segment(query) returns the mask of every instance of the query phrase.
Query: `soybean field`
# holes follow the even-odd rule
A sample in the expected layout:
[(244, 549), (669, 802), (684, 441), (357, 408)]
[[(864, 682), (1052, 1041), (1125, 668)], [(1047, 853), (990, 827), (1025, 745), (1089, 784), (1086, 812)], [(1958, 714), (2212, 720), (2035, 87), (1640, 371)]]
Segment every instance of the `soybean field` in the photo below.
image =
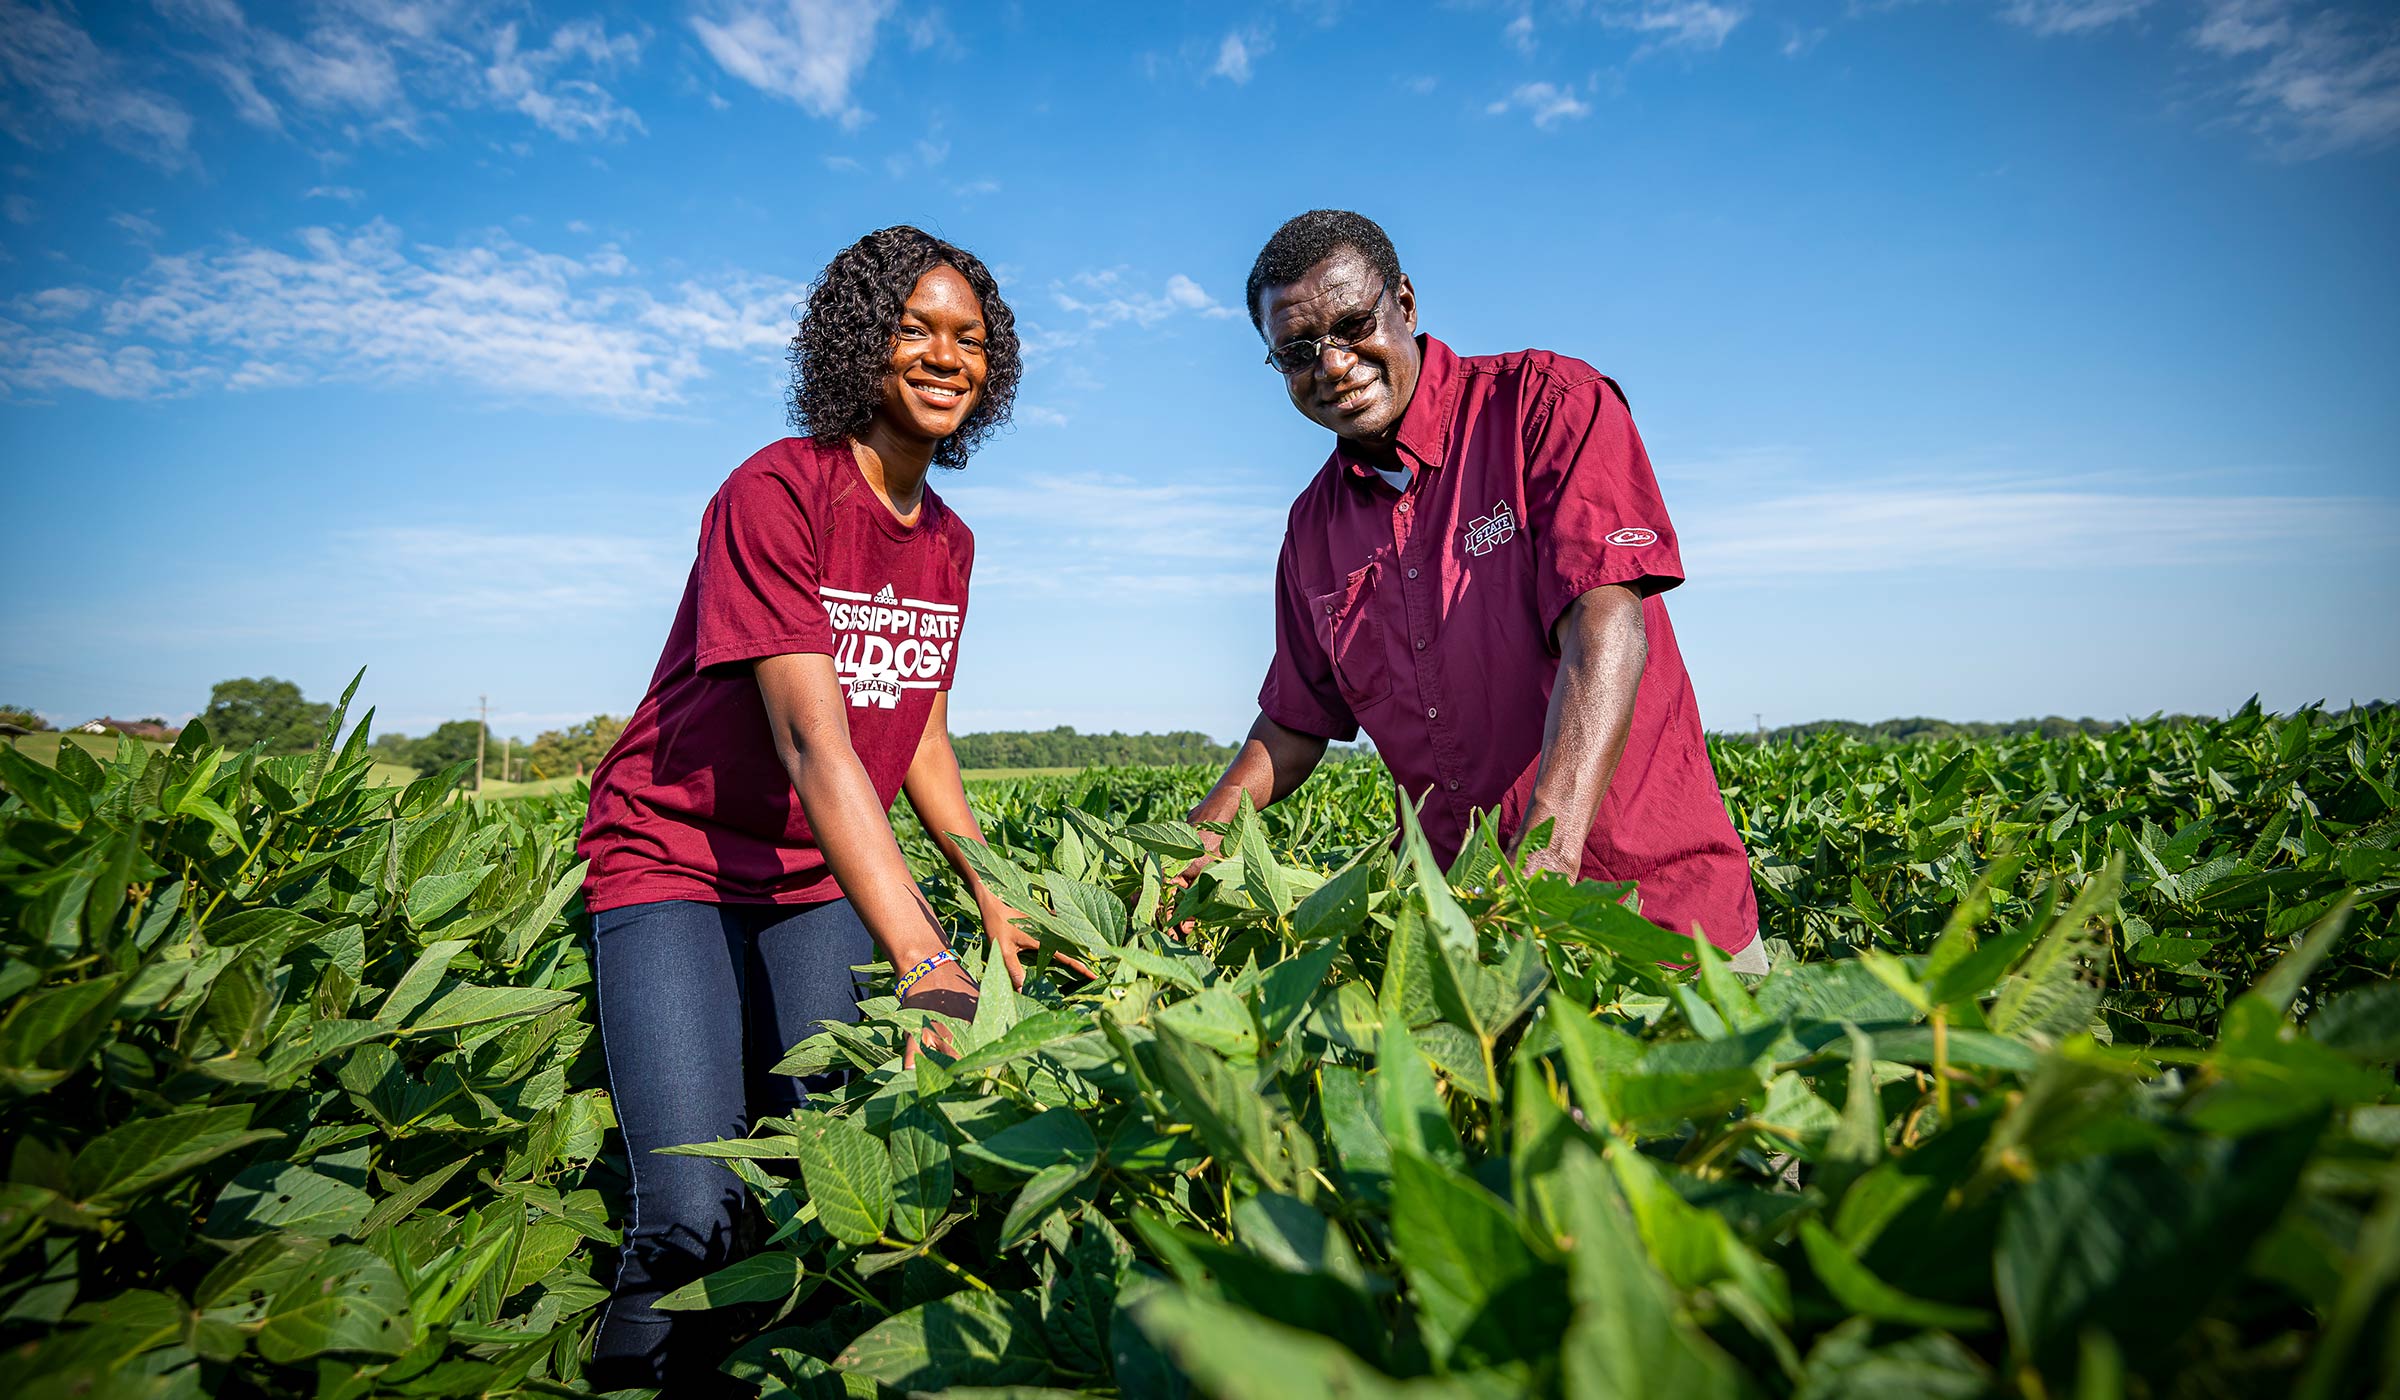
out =
[[(1760, 980), (1641, 918), (1631, 888), (1521, 876), (1488, 833), (1442, 869), (1372, 760), (1330, 764), (1287, 802), (1224, 825), (1224, 857), (1179, 887), (1200, 835), (1181, 820), (1214, 771), (1134, 768), (976, 783), (978, 873), (1096, 981), (1043, 969), (1012, 994), (928, 840), (901, 818), (904, 848), (986, 989), (957, 1058), (898, 1065), (912, 1013), (888, 996), (788, 1050), (785, 1072), (849, 1069), (846, 1086), (739, 1139), (678, 1149), (722, 1160), (756, 1201), (756, 1250), (669, 1300), (723, 1324), (728, 1379), (768, 1396), (2069, 1396), (2400, 1395), (2400, 721), (2390, 710), (2272, 716), (2251, 708), (2227, 719), (2050, 739), (1881, 745), (1840, 737), (1712, 750), (1736, 824), (1751, 850), (1775, 970)], [(445, 800), (455, 772), (386, 788), (339, 712), (314, 754), (226, 753), (194, 725), (171, 750), (60, 751), (55, 770), (0, 750), (0, 1392), (13, 1396), (572, 1396), (614, 1255), (626, 1179), (596, 1037), (573, 844), (581, 792), (472, 804)]]

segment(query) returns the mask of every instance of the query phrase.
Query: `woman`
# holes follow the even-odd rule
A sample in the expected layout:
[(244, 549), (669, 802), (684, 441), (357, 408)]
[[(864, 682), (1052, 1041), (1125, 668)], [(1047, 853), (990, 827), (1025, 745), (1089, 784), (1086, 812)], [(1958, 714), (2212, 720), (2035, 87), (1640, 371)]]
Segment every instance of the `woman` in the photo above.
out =
[(814, 285), (792, 346), (792, 422), (804, 435), (767, 446), (730, 475), (703, 515), (697, 560), (646, 697), (596, 774), (583, 842), (602, 1042), (632, 1178), (632, 1218), (590, 1369), (597, 1388), (705, 1385), (717, 1357), (656, 1299), (728, 1263), (744, 1188), (712, 1160), (654, 1153), (658, 1147), (743, 1135), (755, 1115), (788, 1112), (806, 1098), (801, 1083), (765, 1072), (823, 1020), (857, 1021), (855, 967), (881, 958), (902, 978), (903, 1006), (971, 1017), (977, 992), (898, 851), (886, 814), (901, 791), (970, 890), (1014, 980), (1032, 941), (967, 867), (950, 833), (979, 837), (947, 735), (947, 696), (968, 599), (973, 537), (925, 483), (931, 465), (955, 468), (1009, 415), (1022, 364), (1012, 315), (984, 264), (963, 250), (904, 225), (874, 232), (838, 254)]

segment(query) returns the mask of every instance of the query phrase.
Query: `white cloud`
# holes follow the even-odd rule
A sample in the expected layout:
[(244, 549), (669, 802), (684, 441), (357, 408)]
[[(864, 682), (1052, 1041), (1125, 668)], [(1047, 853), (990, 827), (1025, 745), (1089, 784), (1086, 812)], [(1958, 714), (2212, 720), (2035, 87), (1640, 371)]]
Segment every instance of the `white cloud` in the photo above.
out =
[(338, 185), (321, 185), (312, 187), (305, 192), (304, 199), (328, 199), (348, 203), (357, 203), (365, 198), (365, 192), (354, 187)]
[(1709, 0), (1644, 0), (1638, 5), (1603, 12), (1603, 23), (1652, 36), (1650, 48), (1718, 49), (1748, 14), (1745, 4), (1719, 4)]
[(695, 16), (690, 23), (710, 56), (729, 74), (818, 116), (854, 129), (869, 115), (851, 100), (851, 87), (872, 56), (878, 26), (893, 7), (891, 0), (722, 0), (710, 7), (714, 17)]
[(514, 110), (562, 140), (599, 139), (643, 130), (639, 118), (596, 80), (638, 63), (642, 41), (634, 33), (612, 33), (598, 19), (574, 19), (533, 43), (518, 20), (500, 21), (482, 6), (429, 0), (425, 3), (328, 3), (313, 8), (307, 27), (289, 32), (248, 19), (233, 0), (153, 0), (163, 12), (213, 46), (191, 60), (224, 88), (241, 120), (265, 129), (281, 129), (287, 109), (351, 135), (390, 133), (421, 140), (426, 135), (418, 107)]
[(290, 98), (306, 107), (322, 112), (344, 111), (390, 119), (403, 124), (413, 120), (393, 50), (365, 34), (345, 28), (328, 26), (313, 31), (303, 42), (272, 32), (258, 32), (253, 40), (258, 59)]
[(2103, 28), (2137, 16), (2151, 4), (2153, 0), (2010, 0), (2001, 11), (2003, 19), (2042, 35), (2081, 33)]
[[(2376, 148), (2400, 138), (2400, 27), (2335, 6), (2302, 4), (2292, 0), (2203, 0), (2199, 22), (2185, 36), (2190, 46), (2223, 68), (2217, 96), (2232, 109), (2232, 122), (2265, 138), (2285, 157), (2304, 159), (2344, 150)], [(2009, 0), (1999, 12), (2005, 20), (2044, 36), (2085, 35), (2140, 17), (2154, 0)]]
[(540, 252), (499, 234), (447, 247), (407, 243), (397, 228), (379, 220), (353, 230), (305, 228), (285, 248), (240, 243), (152, 260), (147, 268), (77, 318), (32, 328), (10, 322), (0, 336), (0, 390), (23, 396), (68, 389), (128, 399), (217, 387), (236, 390), (335, 381), (453, 382), (504, 396), (559, 400), (629, 415), (675, 406), (719, 354), (767, 361), (784, 347), (798, 287), (745, 273), (654, 288), (619, 250), (607, 246), (580, 258)]
[(2234, 82), (2233, 101), (2249, 125), (2294, 157), (2309, 157), (2346, 149), (2378, 147), (2400, 137), (2400, 29), (2363, 20), (2329, 9), (2305, 12), (2277, 0), (2214, 0), (2191, 38), (2201, 50), (2234, 65), (2255, 65)]
[(56, 287), (15, 298), (14, 306), (19, 313), (38, 320), (50, 321), (72, 318), (88, 310), (98, 300), (98, 294), (85, 287)]
[(0, 128), (28, 143), (36, 143), (50, 127), (89, 132), (122, 151), (171, 171), (189, 163), (192, 118), (174, 99), (143, 86), (63, 11), (49, 5), (0, 0), (0, 81), (29, 95), (38, 114), (30, 117), (12, 102), (0, 101)]
[(119, 212), (110, 216), (109, 222), (138, 242), (150, 242), (161, 238), (165, 232), (160, 225), (147, 217), (130, 212)]
[(2400, 531), (2400, 505), (2370, 498), (2226, 497), (2082, 491), (2045, 484), (1996, 483), (1962, 486), (1901, 485), (1745, 499), (1739, 506), (1684, 511), (1682, 547), (1693, 576), (1743, 579), (1910, 570), (2010, 570), (2209, 565), (2284, 557), (2297, 548), (2319, 555), (2345, 548), (2384, 548)]
[(1017, 420), (1048, 427), (1065, 427), (1071, 422), (1068, 415), (1056, 409), (1044, 405), (1020, 404), (1012, 411)]
[(1210, 70), (1211, 76), (1224, 78), (1237, 85), (1246, 84), (1252, 75), (1254, 63), (1272, 50), (1271, 38), (1265, 31), (1252, 29), (1227, 33), (1218, 47), (1214, 63)]
[[(1160, 481), (1101, 472), (1013, 474), (1004, 484), (979, 485), (971, 473), (940, 492), (977, 529), (977, 587), (1023, 595), (1126, 598), (1203, 597), (1258, 593), (1270, 585), (1289, 502), (1252, 481)], [(1129, 531), (1126, 520), (1174, 520), (1172, 531)]]
[(2201, 24), (2191, 37), (2199, 47), (2222, 56), (2235, 56), (2282, 45), (2289, 41), (2291, 29), (2282, 0), (2215, 0), (2207, 6)]
[(529, 116), (540, 126), (563, 139), (604, 138), (615, 132), (644, 130), (638, 115), (618, 103), (604, 88), (586, 79), (559, 79), (554, 74), (563, 65), (578, 58), (604, 71), (639, 61), (640, 42), (630, 35), (610, 36), (598, 21), (586, 19), (563, 25), (540, 50), (519, 50), (515, 24), (503, 26), (495, 40), (492, 60), (484, 74), (494, 99)]
[(884, 164), (887, 174), (895, 180), (902, 179), (919, 170), (930, 171), (945, 163), (951, 150), (950, 142), (927, 137), (916, 139), (909, 148), (885, 157)]
[(1504, 40), (1522, 56), (1532, 57), (1537, 49), (1534, 21), (1531, 14), (1521, 14), (1507, 25), (1503, 31)]
[(1576, 96), (1572, 84), (1562, 87), (1546, 81), (1521, 84), (1507, 97), (1490, 103), (1486, 109), (1488, 114), (1497, 116), (1516, 110), (1527, 112), (1537, 128), (1547, 130), (1566, 120), (1589, 116), (1592, 106)]
[(1415, 75), (1403, 80), (1402, 86), (1413, 95), (1422, 96), (1431, 94), (1439, 86), (1439, 78), (1435, 75)]
[(945, 59), (963, 58), (966, 52), (956, 39), (954, 27), (943, 9), (937, 6), (915, 13), (905, 21), (904, 30), (908, 47), (912, 53), (932, 52)]
[(1062, 310), (1085, 317), (1081, 330), (1062, 333), (1073, 339), (1053, 339), (1050, 348), (1078, 342), (1088, 332), (1127, 322), (1146, 327), (1187, 311), (1208, 319), (1223, 319), (1240, 315), (1237, 308), (1220, 303), (1192, 278), (1182, 273), (1172, 274), (1157, 293), (1127, 287), (1122, 268), (1077, 273), (1070, 284), (1052, 284), (1052, 301)]
[(270, 131), (282, 129), (281, 109), (261, 90), (254, 74), (246, 64), (220, 54), (195, 56), (194, 62), (219, 83), (234, 106), (237, 116), (247, 124)]

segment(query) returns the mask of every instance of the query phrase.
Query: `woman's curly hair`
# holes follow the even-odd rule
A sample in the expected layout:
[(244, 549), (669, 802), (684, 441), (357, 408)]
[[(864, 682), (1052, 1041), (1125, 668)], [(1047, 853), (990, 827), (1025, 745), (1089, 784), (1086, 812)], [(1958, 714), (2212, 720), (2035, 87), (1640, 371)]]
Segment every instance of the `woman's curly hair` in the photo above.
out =
[(880, 404), (891, 361), (892, 338), (912, 289), (930, 268), (946, 264), (963, 275), (982, 304), (987, 377), (980, 398), (957, 431), (937, 445), (931, 460), (940, 467), (959, 468), (992, 430), (1009, 422), (1023, 365), (1013, 315), (985, 264), (968, 252), (911, 226), (899, 225), (871, 232), (835, 256), (814, 283), (788, 352), (792, 373), (790, 422), (802, 435), (854, 438), (866, 428)]

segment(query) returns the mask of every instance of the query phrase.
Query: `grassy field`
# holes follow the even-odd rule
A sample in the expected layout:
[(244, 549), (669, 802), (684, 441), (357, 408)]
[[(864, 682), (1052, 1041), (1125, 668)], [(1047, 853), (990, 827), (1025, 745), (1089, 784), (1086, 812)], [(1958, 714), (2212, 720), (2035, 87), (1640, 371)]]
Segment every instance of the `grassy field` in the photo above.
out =
[(962, 779), (969, 783), (1001, 781), (1026, 778), (1056, 776), (1074, 774), (1085, 770), (1075, 767), (1033, 767), (1025, 768), (962, 769)]
[[(9, 737), (6, 742), (25, 756), (45, 765), (55, 767), (61, 743), (71, 742), (104, 764), (114, 757), (122, 740), (116, 736), (50, 732)], [(406, 784), (416, 776), (415, 770), (404, 766), (378, 762), (372, 766), (367, 782), (372, 786), (397, 786)], [(131, 740), (141, 748), (163, 752), (171, 748), (171, 744), (142, 740)]]

